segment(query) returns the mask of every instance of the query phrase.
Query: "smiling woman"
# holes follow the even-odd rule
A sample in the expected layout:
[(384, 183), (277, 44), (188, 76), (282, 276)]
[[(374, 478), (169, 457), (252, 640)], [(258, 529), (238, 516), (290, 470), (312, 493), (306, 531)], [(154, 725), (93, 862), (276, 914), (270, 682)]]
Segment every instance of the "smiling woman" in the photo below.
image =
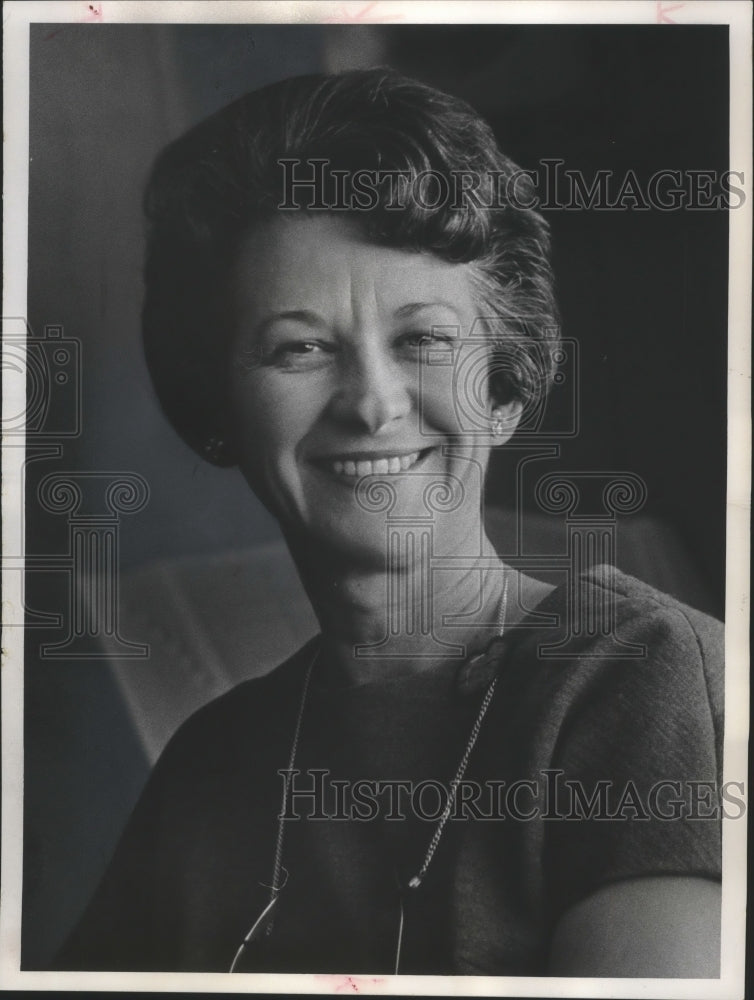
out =
[[(346, 218), (301, 216), (276, 220), (259, 228), (241, 247), (231, 283), (231, 389), (239, 464), (252, 487), (289, 532), (306, 536), (308, 549), (318, 545), (370, 563), (376, 572), (385, 573), (385, 519), (372, 517), (354, 501), (354, 483), (365, 475), (387, 475), (398, 492), (394, 515), (421, 517), (427, 477), (459, 484), (465, 499), (442, 534), (446, 552), (463, 554), (479, 528), (482, 477), (478, 473), (486, 467), (491, 437), (464, 433), (452, 374), (469, 350), (481, 350), (467, 340), (478, 311), (470, 264), (450, 264), (433, 255), (377, 246), (366, 240), (358, 224)], [(512, 434), (521, 404), (482, 401), (488, 412), (495, 406), (501, 426)], [(440, 353), (449, 364), (426, 365), (427, 352)], [(420, 381), (418, 366), (427, 367)]]
[[(146, 197), (150, 229), (144, 326), (146, 356), (162, 406), (182, 436), (210, 461), (237, 467), (279, 522), (321, 626), (321, 634), (268, 676), (245, 683), (193, 716), (176, 735), (157, 764), (100, 889), (56, 964), (64, 968), (130, 970), (715, 976), (719, 949), (720, 812), (700, 808), (699, 783), (718, 788), (721, 773), (722, 629), (711, 619), (608, 567), (596, 567), (556, 587), (506, 566), (486, 537), (482, 516), (484, 481), (491, 449), (506, 444), (552, 381), (557, 339), (547, 228), (522, 193), (527, 178), (499, 151), (488, 127), (464, 103), (384, 69), (290, 80), (244, 97), (176, 141), (157, 162)], [(421, 187), (428, 174), (477, 182)], [(571, 627), (568, 655), (547, 656)], [(368, 205), (357, 196), (365, 174), (374, 180)], [(476, 198), (484, 189), (517, 197)]]

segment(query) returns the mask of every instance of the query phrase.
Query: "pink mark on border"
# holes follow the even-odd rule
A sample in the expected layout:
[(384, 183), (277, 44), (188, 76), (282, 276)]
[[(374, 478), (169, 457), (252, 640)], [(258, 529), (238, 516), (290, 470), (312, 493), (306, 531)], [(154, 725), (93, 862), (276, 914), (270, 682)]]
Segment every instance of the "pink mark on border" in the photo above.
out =
[(656, 20), (658, 24), (674, 24), (678, 23), (667, 15), (671, 12), (676, 11), (686, 6), (685, 2), (668, 5), (661, 0), (656, 0)]
[(323, 23), (382, 23), (403, 20), (406, 16), (402, 13), (388, 14), (376, 14), (371, 12), (378, 6), (378, 0), (374, 0), (361, 9), (352, 12), (350, 7), (343, 5), (338, 7), (333, 15), (323, 19)]
[(328, 987), (331, 993), (335, 994), (350, 993), (354, 993), (358, 994), (363, 989), (369, 986), (382, 985), (385, 983), (385, 979), (381, 977), (368, 977), (341, 975), (335, 975), (317, 974), (314, 978)]
[(87, 11), (82, 20), (90, 22), (98, 22), (103, 20), (103, 7), (102, 3), (89, 3), (86, 5)]

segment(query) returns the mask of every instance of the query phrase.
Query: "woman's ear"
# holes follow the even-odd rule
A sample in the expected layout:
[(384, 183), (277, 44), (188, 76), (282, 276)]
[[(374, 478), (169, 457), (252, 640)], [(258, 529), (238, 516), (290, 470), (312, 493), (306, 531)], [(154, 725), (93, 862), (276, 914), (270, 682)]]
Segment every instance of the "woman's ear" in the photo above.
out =
[(504, 444), (511, 438), (517, 427), (523, 411), (523, 405), (519, 400), (515, 399), (503, 404), (496, 404), (491, 411), (491, 428), (494, 445)]

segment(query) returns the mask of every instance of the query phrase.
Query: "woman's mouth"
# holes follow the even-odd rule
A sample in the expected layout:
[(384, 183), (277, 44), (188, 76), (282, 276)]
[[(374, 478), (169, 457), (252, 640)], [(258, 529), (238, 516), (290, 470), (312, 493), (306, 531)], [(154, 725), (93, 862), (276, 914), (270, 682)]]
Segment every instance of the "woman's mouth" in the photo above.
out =
[(330, 472), (340, 477), (348, 479), (356, 479), (370, 475), (396, 475), (407, 471), (417, 464), (431, 449), (426, 449), (405, 454), (395, 455), (382, 455), (371, 458), (338, 459), (326, 460), (320, 463)]

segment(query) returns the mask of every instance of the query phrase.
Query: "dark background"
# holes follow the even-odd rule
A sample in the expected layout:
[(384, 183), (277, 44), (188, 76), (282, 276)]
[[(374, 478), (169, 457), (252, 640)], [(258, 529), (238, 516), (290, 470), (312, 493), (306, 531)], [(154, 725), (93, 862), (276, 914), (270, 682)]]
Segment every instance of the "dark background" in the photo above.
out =
[[(635, 171), (643, 180), (659, 169), (724, 171), (728, 166), (728, 28), (709, 26), (302, 26), (33, 25), (31, 31), (31, 100), (29, 238), (29, 324), (37, 337), (52, 323), (81, 341), (82, 434), (66, 442), (63, 457), (30, 463), (27, 484), (27, 552), (42, 554), (65, 550), (66, 524), (40, 512), (33, 499), (38, 480), (53, 470), (137, 471), (150, 485), (149, 507), (121, 524), (121, 564), (126, 571), (174, 557), (236, 550), (279, 538), (276, 524), (249, 495), (236, 471), (211, 469), (192, 454), (162, 420), (149, 385), (140, 349), (142, 223), (139, 204), (146, 173), (158, 150), (187, 127), (247, 90), (298, 73), (387, 63), (469, 100), (494, 127), (503, 149), (525, 168), (552, 156), (591, 179), (597, 170)], [(546, 212), (553, 233), (564, 336), (579, 341), (579, 435), (565, 440), (556, 463), (537, 462), (537, 476), (554, 469), (628, 471), (643, 477), (649, 492), (644, 513), (680, 540), (688, 564), (703, 583), (698, 605), (721, 618), (724, 606), (728, 235), (725, 211), (553, 211)], [(147, 772), (148, 762), (125, 718), (115, 684), (104, 663), (43, 663), (35, 655), (43, 630), (27, 630), (24, 966), (43, 967), (89, 894)], [(63, 599), (51, 575), (29, 574), (26, 601), (35, 608), (55, 608)], [(514, 454), (500, 456), (489, 477), (491, 504), (509, 507)], [(553, 428), (566, 418), (572, 399), (566, 386), (553, 394), (549, 418)]]

